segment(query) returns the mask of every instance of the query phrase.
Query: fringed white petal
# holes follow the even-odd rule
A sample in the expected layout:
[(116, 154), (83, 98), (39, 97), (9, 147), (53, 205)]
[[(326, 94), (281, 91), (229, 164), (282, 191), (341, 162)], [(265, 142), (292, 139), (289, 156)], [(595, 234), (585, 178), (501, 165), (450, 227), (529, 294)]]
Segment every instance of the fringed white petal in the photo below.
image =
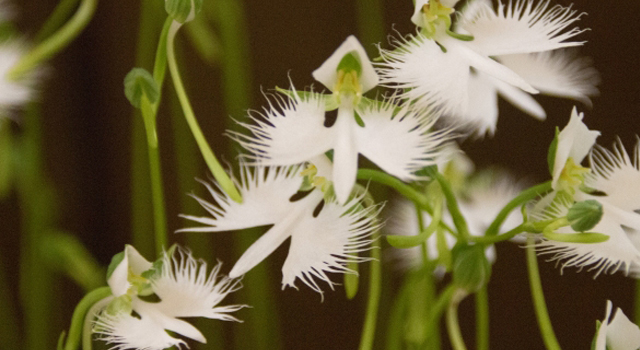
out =
[(333, 91), (337, 81), (337, 68), (344, 56), (350, 53), (355, 52), (358, 59), (362, 67), (362, 71), (359, 79), (362, 89), (363, 94), (378, 85), (379, 81), (378, 76), (363, 47), (356, 37), (351, 35), (340, 46), (323, 64), (312, 73), (312, 76), (330, 90)]
[(445, 113), (454, 113), (465, 114), (468, 103), (468, 93), (467, 88), (469, 76), (469, 63), (467, 58), (454, 50), (448, 50), (446, 54), (437, 43), (420, 34), (394, 40), (395, 48), (391, 50), (379, 49), (384, 62), (379, 64), (379, 71), (381, 78), (381, 85), (391, 88), (397, 88), (403, 91), (399, 97), (410, 101), (414, 101), (417, 108), (431, 108), (435, 106), (441, 107)]
[(399, 108), (390, 102), (382, 104), (371, 104), (357, 110), (365, 125), (364, 127), (354, 127), (355, 138), (359, 152), (373, 162), (386, 172), (406, 181), (419, 179), (413, 174), (422, 168), (433, 165), (442, 160), (445, 154), (444, 145), (453, 138), (450, 130), (433, 131), (433, 126), (439, 118), (435, 112), (414, 110), (407, 106)]
[(497, 11), (493, 11), (487, 4), (481, 4), (485, 9), (474, 9), (472, 16), (463, 16), (459, 27), (474, 36), (474, 40), (470, 43), (477, 51), (489, 56), (547, 51), (567, 47), (582, 45), (584, 42), (568, 41), (585, 30), (575, 28), (564, 31), (579, 20), (581, 15), (571, 8), (558, 5), (550, 6), (550, 0), (538, 1), (535, 6), (533, 0), (511, 0), (505, 5), (500, 0)]
[[(339, 108), (337, 120), (332, 129), (335, 129), (336, 135), (333, 157), (333, 171), (332, 175), (334, 188), (337, 199), (339, 203), (345, 203), (347, 200), (356, 181), (358, 165), (358, 155), (359, 151), (355, 135), (356, 128), (360, 128), (355, 121), (354, 110), (347, 106)], [(376, 140), (379, 142), (383, 140)]]
[[(614, 273), (622, 268), (628, 275), (631, 264), (640, 264), (640, 252), (634, 245), (621, 225), (624, 220), (614, 208), (603, 203), (603, 216), (599, 223), (590, 231), (604, 234), (610, 237), (607, 241), (599, 243), (573, 243), (544, 240), (537, 244), (537, 249), (540, 254), (553, 254), (549, 261), (557, 261), (561, 266), (561, 271), (566, 267), (577, 267), (580, 271), (584, 266), (589, 266), (589, 271), (596, 271), (594, 278), (601, 273)], [(548, 216), (560, 217), (566, 215), (569, 205), (554, 203), (556, 213)], [(566, 227), (558, 230), (559, 233), (570, 234), (574, 233), (570, 228)]]
[(591, 105), (590, 96), (598, 95), (599, 91), (596, 86), (600, 81), (600, 76), (596, 69), (592, 67), (592, 61), (588, 58), (576, 56), (575, 51), (559, 50), (532, 54), (503, 55), (499, 57), (500, 62), (518, 74), (534, 87), (544, 94), (560, 97), (575, 99), (589, 106)]
[[(494, 83), (501, 81), (478, 71), (470, 75), (469, 84), (469, 104), (467, 111), (464, 115), (450, 115), (451, 118), (455, 118), (460, 124), (462, 128), (477, 136), (484, 136), (485, 134), (494, 135), (498, 117), (498, 106), (497, 91)], [(505, 85), (512, 87), (507, 84), (503, 83)]]
[(165, 254), (160, 275), (152, 280), (152, 286), (154, 293), (162, 300), (155, 305), (163, 313), (172, 317), (203, 317), (228, 321), (240, 321), (227, 313), (239, 310), (243, 305), (217, 306), (227, 295), (241, 288), (240, 280), (219, 276), (221, 263), (217, 264), (209, 274), (207, 270), (207, 262), (194, 259), (188, 251), (180, 249), (172, 257)]
[(141, 320), (147, 318), (153, 321), (153, 323), (169, 331), (175, 332), (180, 335), (197, 341), (202, 343), (206, 343), (206, 340), (202, 333), (195, 327), (189, 323), (180, 319), (165, 314), (158, 308), (156, 303), (152, 303), (144, 301), (138, 298), (134, 298), (132, 301), (133, 310), (141, 316)]
[(619, 140), (614, 145), (613, 150), (610, 151), (599, 146), (594, 147), (590, 155), (590, 162), (593, 175), (587, 178), (587, 185), (606, 194), (605, 200), (619, 208), (631, 212), (640, 209), (640, 172), (638, 159), (640, 143), (636, 144), (635, 154), (632, 160)]
[(249, 115), (256, 124), (238, 123), (252, 132), (251, 137), (240, 133), (230, 132), (231, 137), (254, 154), (246, 158), (257, 160), (263, 165), (290, 165), (302, 163), (329, 150), (335, 138), (333, 128), (325, 127), (325, 103), (321, 94), (310, 92), (302, 96), (292, 87), (292, 96), (280, 94), (273, 95), (269, 102), (269, 107), (260, 112), (255, 111)]
[(587, 155), (592, 147), (595, 143), (596, 138), (600, 135), (600, 131), (590, 130), (586, 126), (582, 121), (583, 117), (583, 113), (578, 113), (574, 106), (568, 125), (559, 133), (553, 169), (552, 184), (554, 189), (568, 159), (572, 158), (575, 164), (580, 164)]
[(207, 226), (180, 229), (179, 232), (210, 232), (234, 230), (272, 224), (282, 220), (289, 212), (294, 204), (290, 202), (291, 196), (297, 192), (301, 185), (303, 179), (299, 174), (300, 166), (286, 167), (250, 167), (244, 164), (241, 168), (241, 179), (235, 181), (243, 199), (243, 203), (237, 203), (230, 198), (215, 184), (204, 183), (213, 198), (213, 204), (197, 196), (193, 196), (210, 215), (210, 217), (201, 217), (189, 215), (180, 215), (185, 218)]
[(110, 315), (104, 312), (98, 316), (98, 318), (94, 325), (94, 331), (98, 336), (99, 339), (104, 341), (111, 345), (110, 350), (124, 350), (128, 349), (147, 350), (162, 350), (174, 346), (178, 348), (186, 347), (187, 345), (184, 341), (170, 336), (164, 328), (149, 318), (137, 318), (127, 314)]
[(365, 209), (358, 209), (361, 198), (356, 197), (351, 199), (342, 206), (334, 202), (325, 203), (318, 214), (314, 216), (314, 210), (310, 207), (292, 229), (292, 237), (288, 255), (282, 269), (283, 275), (282, 283), (283, 287), (290, 286), (295, 288), (295, 280), (299, 279), (319, 294), (322, 290), (316, 280), (324, 281), (333, 289), (334, 284), (330, 279), (328, 273), (354, 273), (345, 266), (348, 261), (360, 262), (370, 260), (369, 258), (358, 256), (358, 253), (371, 249), (371, 235), (382, 225), (375, 218), (380, 210), (378, 206), (369, 207)]
[(637, 325), (630, 321), (628, 317), (624, 314), (620, 308), (617, 308), (612, 321), (609, 324), (606, 334), (607, 345), (610, 349), (619, 350), (637, 350), (640, 346), (640, 329)]

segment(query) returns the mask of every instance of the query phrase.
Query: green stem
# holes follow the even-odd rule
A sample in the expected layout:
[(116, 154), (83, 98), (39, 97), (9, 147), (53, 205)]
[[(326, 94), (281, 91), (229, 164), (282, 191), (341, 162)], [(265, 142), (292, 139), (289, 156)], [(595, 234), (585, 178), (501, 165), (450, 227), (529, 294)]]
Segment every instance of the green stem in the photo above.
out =
[(466, 350), (466, 348), (459, 325), (457, 311), (458, 306), (461, 300), (461, 298), (455, 295), (451, 299), (448, 306), (447, 311), (446, 320), (447, 328), (451, 344), (454, 350)]
[(84, 320), (83, 328), (82, 333), (82, 350), (92, 350), (93, 336), (93, 318), (112, 301), (112, 297), (107, 297), (95, 303), (88, 311)]
[(553, 330), (546, 304), (542, 287), (534, 244), (535, 243), (534, 238), (530, 236), (527, 242), (527, 261), (531, 291), (538, 323), (546, 348), (550, 350), (559, 350), (561, 349)]
[(41, 63), (53, 56), (64, 48), (79, 35), (89, 22), (93, 15), (97, 6), (97, 0), (82, 0), (76, 12), (73, 16), (66, 24), (44, 41), (31, 50), (9, 71), (7, 75), (9, 80), (17, 80)]
[(404, 249), (414, 247), (423, 244), (438, 227), (440, 225), (442, 213), (442, 205), (435, 205), (434, 212), (431, 218), (432, 219), (428, 227), (424, 228), (422, 223), (421, 210), (417, 207), (418, 215), (418, 224), (421, 229), (418, 235), (411, 236), (403, 235), (387, 235), (386, 237), (390, 245), (396, 248)]
[(436, 180), (439, 184), (446, 199), (448, 211), (452, 218), (455, 226), (460, 238), (465, 241), (469, 240), (471, 236), (469, 232), (467, 223), (464, 217), (460, 211), (458, 203), (454, 193), (449, 183), (439, 172), (435, 171), (433, 174)]
[(78, 348), (82, 339), (85, 318), (87, 315), (91, 307), (98, 302), (112, 295), (110, 287), (101, 287), (90, 292), (79, 302), (74, 311), (69, 331), (64, 350), (74, 350)]
[(385, 39), (384, 22), (384, 16), (383, 1), (379, 0), (356, 0), (357, 16), (357, 26), (361, 41), (369, 54), (376, 54), (375, 45), (370, 45), (372, 44), (381, 42)]
[(489, 310), (488, 289), (485, 284), (475, 295), (476, 317), (476, 350), (489, 350)]
[(440, 319), (450, 301), (454, 295), (456, 289), (454, 285), (450, 283), (445, 289), (439, 296), (430, 311), (430, 315), (428, 325), (429, 328), (428, 339), (435, 336), (439, 333), (439, 329)]
[(518, 234), (524, 232), (532, 232), (532, 226), (528, 223), (523, 223), (515, 228), (503, 234), (490, 236), (471, 236), (469, 240), (476, 243), (487, 244), (492, 244), (508, 240), (514, 237)]
[(167, 56), (169, 68), (176, 92), (188, 124), (209, 169), (220, 186), (229, 196), (233, 200), (239, 203), (242, 203), (242, 198), (235, 185), (224, 170), (218, 161), (214, 153), (207, 142), (199, 126), (184, 87), (178, 69), (174, 49), (174, 40), (178, 30), (182, 25), (174, 21), (169, 30), (167, 41)]
[(371, 254), (372, 260), (370, 265), (369, 288), (369, 292), (366, 315), (359, 348), (361, 350), (372, 350), (375, 337), (375, 333), (378, 315), (382, 283), (381, 258), (379, 235), (376, 233), (375, 241), (372, 245)]
[(36, 36), (35, 42), (40, 42), (50, 35), (64, 23), (75, 8), (79, 0), (61, 0), (58, 4), (52, 13), (41, 27)]
[(511, 212), (513, 210), (547, 192), (551, 190), (551, 181), (550, 181), (537, 185), (523, 191), (516, 197), (509, 202), (499, 213), (486, 231), (486, 236), (492, 236), (497, 235), (502, 224)]

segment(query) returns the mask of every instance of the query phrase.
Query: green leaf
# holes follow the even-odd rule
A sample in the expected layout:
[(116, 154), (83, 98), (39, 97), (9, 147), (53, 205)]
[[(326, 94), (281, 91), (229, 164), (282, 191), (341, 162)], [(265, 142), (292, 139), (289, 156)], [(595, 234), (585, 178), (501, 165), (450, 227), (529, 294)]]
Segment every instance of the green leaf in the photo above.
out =
[(184, 23), (193, 20), (198, 13), (202, 10), (203, 0), (165, 0), (165, 9), (169, 15), (176, 21), (180, 23)]
[(362, 65), (358, 53), (355, 51), (351, 51), (344, 56), (341, 60), (337, 67), (337, 71), (342, 71), (346, 72), (355, 71), (358, 76), (361, 76), (362, 70)]
[(452, 252), (453, 263), (452, 270), (454, 284), (458, 287), (472, 293), (476, 292), (488, 283), (491, 275), (491, 265), (487, 259), (485, 253), (485, 249), (484, 245), (476, 244), (474, 245), (459, 245), (455, 247)]
[(124, 88), (126, 97), (135, 108), (140, 108), (141, 104), (141, 99), (144, 94), (151, 104), (157, 103), (160, 93), (158, 85), (151, 74), (146, 70), (142, 68), (133, 68), (126, 76), (124, 80)]
[(548, 166), (550, 174), (553, 174), (553, 170), (555, 161), (556, 151), (557, 151), (558, 139), (560, 131), (558, 127), (556, 127), (555, 131), (555, 135), (549, 147), (547, 158)]
[(66, 331), (62, 331), (57, 343), (57, 350), (64, 350), (64, 342), (66, 335)]
[(596, 331), (591, 344), (591, 350), (596, 350), (596, 343), (598, 332), (602, 324), (601, 321), (597, 320), (596, 321)]
[(568, 210), (567, 219), (571, 224), (572, 229), (577, 232), (584, 232), (590, 230), (598, 224), (601, 219), (603, 214), (602, 206), (597, 200), (588, 200), (576, 203)]
[(123, 251), (114, 255), (108, 267), (107, 272), (107, 280), (110, 280), (109, 279), (115, 270), (125, 258), (125, 252)]

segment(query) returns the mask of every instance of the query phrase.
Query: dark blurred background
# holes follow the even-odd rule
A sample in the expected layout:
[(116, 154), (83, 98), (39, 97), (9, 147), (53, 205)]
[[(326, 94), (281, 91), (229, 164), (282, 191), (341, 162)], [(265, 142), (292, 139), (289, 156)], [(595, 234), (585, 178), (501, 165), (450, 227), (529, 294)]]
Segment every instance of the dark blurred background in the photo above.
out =
[[(131, 193), (132, 129), (133, 123), (140, 123), (123, 93), (123, 78), (135, 64), (140, 3), (132, 0), (101, 0), (94, 19), (74, 43), (50, 63), (45, 82), (40, 86), (45, 139), (46, 173), (57, 189), (56, 209), (60, 227), (76, 234), (103, 266), (131, 240)], [(573, 105), (584, 111), (586, 125), (603, 133), (597, 143), (608, 147), (619, 137), (630, 152), (640, 128), (640, 75), (639, 71), (640, 5), (637, 1), (584, 1), (573, 6), (585, 13), (578, 26), (592, 28), (579, 37), (587, 41), (580, 54), (591, 57), (601, 74), (600, 96), (593, 99), (593, 109), (571, 101), (538, 96), (549, 117), (541, 123), (502, 102), (496, 135), (462, 145), (479, 168), (497, 164), (532, 183), (547, 180), (546, 150), (556, 127), (566, 125)], [(249, 40), (250, 102), (244, 109), (260, 109), (264, 104), (263, 91), (289, 85), (289, 78), (300, 88), (314, 84), (311, 74), (349, 34), (359, 34), (355, 1), (272, 0), (243, 2)], [(326, 292), (324, 302), (308, 288), (280, 290), (280, 268), (286, 253), (286, 246), (264, 262), (270, 274), (269, 284), (275, 299), (282, 341), (286, 349), (357, 349), (367, 293), (365, 280), (355, 301), (347, 301), (342, 287)], [(607, 298), (631, 316), (634, 282), (620, 273), (593, 278), (593, 273), (568, 268), (562, 276), (559, 269), (540, 258), (542, 278), (551, 317), (560, 343), (567, 349), (587, 349), (595, 332), (595, 320), (603, 318)], [(527, 277), (524, 248), (510, 243), (500, 244), (490, 286), (491, 338), (492, 349), (543, 349), (532, 306)], [(201, 126), (216, 151), (230, 148), (230, 141), (222, 135), (231, 117), (241, 119), (244, 113), (224, 108), (220, 66), (203, 61), (183, 31), (177, 38), (181, 69)], [(205, 193), (195, 180), (186, 192), (178, 186), (177, 166), (186, 161), (193, 171), (189, 178), (207, 178), (207, 173), (195, 148), (189, 159), (177, 159), (171, 149), (182, 142), (192, 144), (192, 139), (175, 140), (171, 129), (184, 127), (180, 118), (172, 118), (170, 101), (173, 91), (166, 87), (158, 123), (170, 232), (187, 225), (178, 216), (182, 203), (191, 201), (184, 192)], [(0, 204), (2, 259), (13, 281), (17, 281), (17, 254), (19, 243), (19, 213), (15, 196)], [(22, 0), (15, 2), (20, 30), (32, 37), (56, 5), (55, 0)], [(383, 33), (412, 33), (412, 1), (388, 0), (384, 2)], [(82, 291), (66, 279), (58, 287), (62, 292), (55, 321), (60, 330), (67, 327), (73, 308), (82, 296)], [(387, 313), (400, 278), (396, 270), (384, 263), (385, 284), (377, 342), (383, 349)], [(234, 234), (213, 234), (212, 255), (224, 261), (226, 273), (239, 255), (230, 248)], [(222, 342), (230, 349), (234, 333), (247, 326), (254, 307), (237, 313), (247, 323), (224, 326), (225, 334), (209, 342)], [(460, 311), (467, 343), (473, 349), (473, 301), (463, 301)], [(225, 161), (234, 162), (233, 152), (222, 153)], [(170, 238), (186, 244), (184, 233)], [(362, 42), (370, 51), (375, 53), (374, 42)], [(196, 206), (188, 213), (203, 214)], [(382, 47), (390, 47), (383, 37)], [(9, 297), (17, 301), (16, 291)], [(557, 1), (568, 6), (571, 1)]]

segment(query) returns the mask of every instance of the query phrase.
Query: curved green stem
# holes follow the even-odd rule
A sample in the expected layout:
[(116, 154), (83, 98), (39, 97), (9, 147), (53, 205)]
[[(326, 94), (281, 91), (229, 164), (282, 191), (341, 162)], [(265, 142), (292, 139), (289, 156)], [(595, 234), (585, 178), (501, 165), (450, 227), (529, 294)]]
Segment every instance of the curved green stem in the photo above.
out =
[(475, 295), (476, 319), (476, 350), (489, 350), (489, 310), (488, 289), (485, 284)]
[(497, 235), (502, 224), (511, 212), (513, 210), (543, 194), (551, 190), (551, 181), (550, 181), (537, 185), (523, 191), (516, 197), (509, 202), (499, 213), (486, 231), (486, 236), (492, 236)]
[(221, 187), (229, 196), (233, 200), (239, 203), (242, 203), (242, 198), (235, 185), (224, 170), (218, 161), (214, 153), (207, 142), (197, 122), (194, 112), (183, 85), (177, 65), (174, 49), (174, 39), (181, 25), (180, 23), (174, 21), (169, 30), (167, 38), (167, 57), (169, 68), (177, 95), (184, 113), (186, 119), (205, 161), (217, 182)]
[(492, 244), (508, 240), (514, 237), (518, 234), (524, 232), (533, 232), (531, 229), (533, 226), (527, 223), (524, 223), (503, 234), (490, 236), (473, 236), (469, 237), (472, 242), (484, 244)]
[(451, 345), (454, 350), (466, 350), (466, 348), (459, 325), (457, 312), (458, 306), (463, 297), (454, 295), (450, 300), (447, 310), (446, 319), (447, 328)]
[(527, 242), (527, 263), (530, 283), (530, 287), (534, 304), (537, 319), (539, 326), (546, 348), (550, 350), (561, 350), (560, 346), (557, 340), (551, 323), (546, 304), (542, 287), (534, 244), (535, 243), (534, 238), (530, 236)]
[(63, 24), (65, 20), (69, 17), (70, 13), (75, 9), (77, 4), (80, 0), (61, 0), (58, 4), (52, 13), (47, 19), (38, 32), (35, 39), (35, 42), (40, 42), (50, 35)]
[(454, 193), (448, 181), (439, 173), (439, 172), (435, 171), (432, 173), (436, 180), (439, 184), (446, 199), (447, 205), (448, 210), (454, 222), (454, 224), (460, 236), (464, 241), (468, 241), (471, 236), (469, 232), (468, 227), (466, 220), (460, 211), (458, 203)]
[(380, 299), (382, 279), (381, 278), (381, 257), (379, 237), (377, 232), (371, 251), (372, 260), (370, 266), (369, 291), (366, 315), (359, 348), (361, 350), (369, 350), (373, 348)]
[(34, 68), (34, 67), (48, 59), (67, 46), (70, 42), (76, 38), (89, 22), (95, 12), (97, 5), (97, 0), (82, 0), (76, 12), (73, 16), (66, 24), (44, 41), (28, 52), (9, 72), (6, 76), (11, 80), (18, 80), (21, 76)]
[(93, 305), (88, 311), (85, 318), (83, 327), (82, 342), (82, 350), (92, 350), (93, 338), (93, 316), (98, 314), (98, 312), (106, 307), (112, 299), (111, 297), (106, 297)]
[(76, 350), (80, 344), (84, 327), (85, 319), (91, 307), (98, 302), (112, 295), (110, 287), (101, 287), (90, 292), (79, 302), (74, 311), (72, 318), (71, 325), (69, 329), (68, 337), (65, 345), (64, 350)]
[[(409, 236), (403, 235), (387, 235), (386, 237), (389, 244), (396, 248), (411, 248), (423, 244), (429, 237), (437, 229), (440, 224), (442, 215), (442, 205), (436, 205), (433, 213), (431, 221), (427, 228), (422, 229), (418, 235)], [(418, 207), (418, 213), (419, 227), (423, 227), (420, 209)]]
[(429, 331), (427, 338), (428, 339), (436, 335), (439, 331), (438, 325), (440, 324), (440, 318), (444, 312), (447, 306), (454, 295), (456, 288), (453, 284), (449, 284), (445, 289), (438, 297), (436, 301), (432, 307), (431, 306), (429, 321), (427, 326)]

